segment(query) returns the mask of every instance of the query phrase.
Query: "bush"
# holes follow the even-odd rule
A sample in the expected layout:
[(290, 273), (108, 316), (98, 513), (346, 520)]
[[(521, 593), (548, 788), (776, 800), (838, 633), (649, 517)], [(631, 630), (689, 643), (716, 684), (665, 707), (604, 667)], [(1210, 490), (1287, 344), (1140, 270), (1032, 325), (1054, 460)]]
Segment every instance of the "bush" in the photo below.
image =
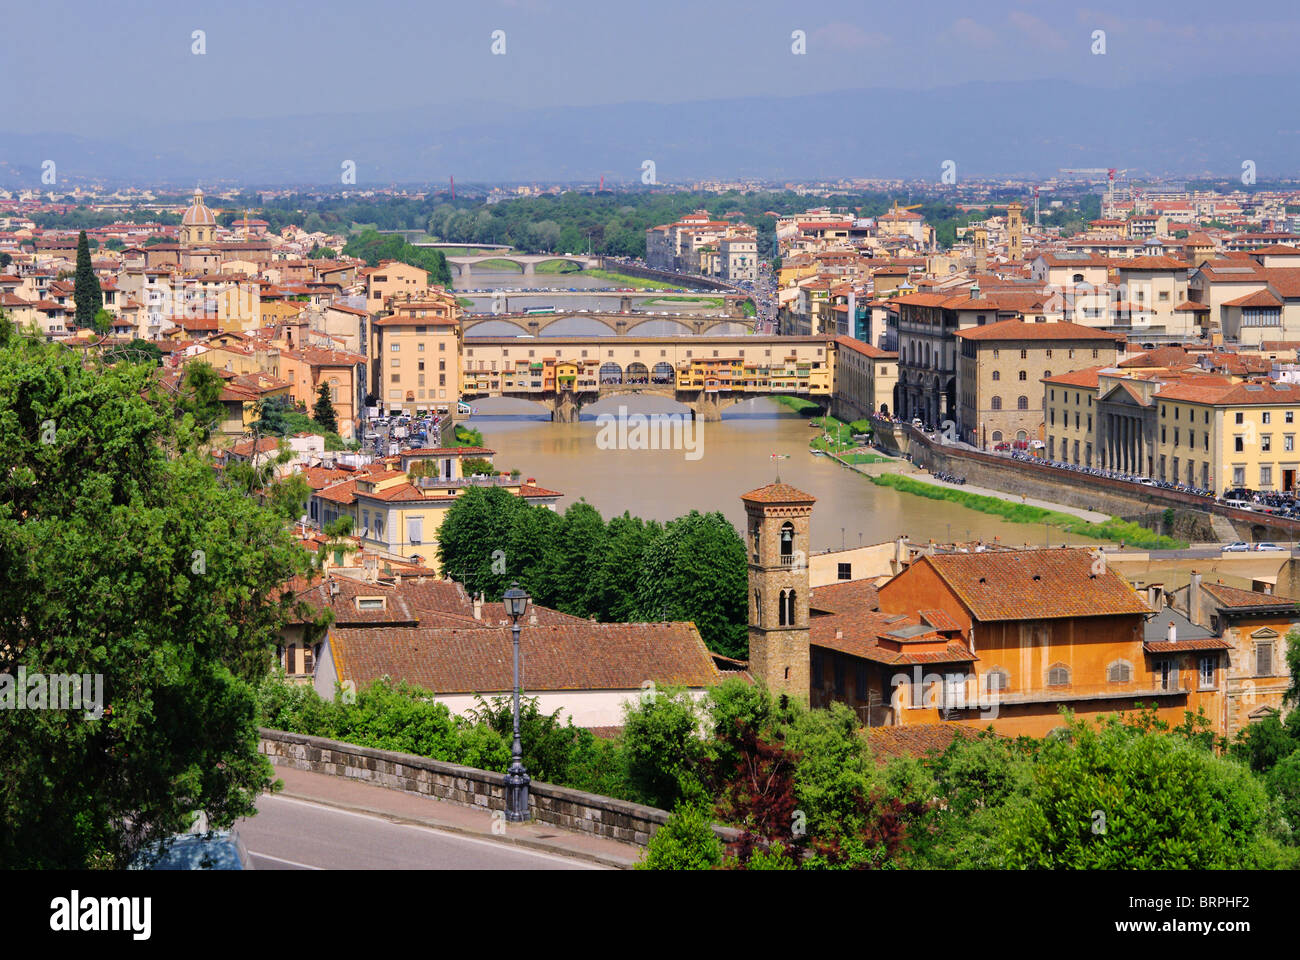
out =
[(694, 700), (688, 692), (659, 691), (635, 703), (626, 703), (622, 738), (629, 798), (637, 802), (665, 809), (673, 809), (680, 801), (699, 801), (704, 794), (698, 771), (705, 754), (705, 745), (700, 736), (700, 720)]
[(637, 870), (705, 870), (717, 868), (723, 860), (723, 844), (714, 832), (711, 820), (700, 807), (687, 805), (680, 808), (672, 814), (666, 824), (651, 837), (643, 856), (636, 866)]

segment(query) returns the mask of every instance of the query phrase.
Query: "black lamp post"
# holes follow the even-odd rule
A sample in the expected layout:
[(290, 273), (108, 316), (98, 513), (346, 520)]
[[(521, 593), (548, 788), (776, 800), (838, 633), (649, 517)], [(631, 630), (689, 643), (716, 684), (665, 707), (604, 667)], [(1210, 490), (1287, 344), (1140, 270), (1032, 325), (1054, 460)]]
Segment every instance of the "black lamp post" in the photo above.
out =
[(525, 822), (529, 816), (528, 790), (530, 779), (522, 760), (519, 717), (520, 681), (520, 619), (526, 611), (530, 597), (515, 581), (504, 594), (503, 600), (507, 614), (511, 616), (514, 658), (513, 729), (512, 759), (505, 778), (506, 788), (506, 819), (511, 822)]

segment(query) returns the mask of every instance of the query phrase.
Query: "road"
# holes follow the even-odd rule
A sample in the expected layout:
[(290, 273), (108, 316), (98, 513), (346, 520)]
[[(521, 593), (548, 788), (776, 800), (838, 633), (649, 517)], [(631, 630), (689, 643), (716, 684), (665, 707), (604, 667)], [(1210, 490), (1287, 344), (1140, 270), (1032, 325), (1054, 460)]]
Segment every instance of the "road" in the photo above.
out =
[(343, 810), (294, 798), (264, 795), (258, 800), (258, 816), (240, 821), (237, 826), (256, 869), (287, 870), (324, 870), (328, 869), (563, 870), (601, 869), (597, 865), (493, 840), (475, 838), (423, 826), (395, 822), (376, 815)]

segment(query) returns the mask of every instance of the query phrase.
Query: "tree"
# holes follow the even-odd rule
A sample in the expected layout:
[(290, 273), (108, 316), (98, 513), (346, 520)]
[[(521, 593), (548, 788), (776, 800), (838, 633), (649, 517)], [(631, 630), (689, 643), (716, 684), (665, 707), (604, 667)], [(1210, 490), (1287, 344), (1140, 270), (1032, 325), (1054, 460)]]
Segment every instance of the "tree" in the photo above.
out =
[(319, 386), (317, 398), (313, 411), (313, 419), (323, 427), (331, 432), (338, 433), (338, 426), (336, 414), (331, 401), (329, 388), (327, 384), (323, 382)]
[(191, 419), (177, 415), (174, 395), (151, 388), (154, 372), (147, 365), (120, 363), (92, 369), (74, 352), (15, 334), (7, 323), (0, 330), (0, 669), (12, 676), (21, 664), (30, 674), (95, 676), (103, 698), (80, 712), (52, 709), (0, 710), (0, 821), (14, 828), (0, 831), (0, 861), (11, 868), (121, 866), (143, 845), (187, 828), (199, 808), (217, 829), (253, 813), (256, 798), (271, 784), (271, 766), (259, 753), (253, 685), (270, 669), (273, 645), (293, 602), (278, 586), (311, 567), (278, 516), (218, 483)]
[(225, 382), (212, 366), (205, 361), (193, 361), (186, 365), (179, 385), (179, 396), (176, 406), (177, 413), (191, 417), (192, 427), (201, 431), (202, 438), (206, 439), (212, 429), (220, 420), (224, 412), (224, 407), (220, 397)]
[(77, 250), (74, 287), (75, 321), (80, 328), (95, 328), (96, 314), (103, 308), (102, 290), (92, 265), (88, 241), (86, 233), (83, 229), (79, 234)]
[(1140, 730), (1113, 720), (1098, 727), (1069, 719), (1067, 731), (1044, 742), (1038, 753), (1027, 803), (1009, 808), (998, 845), (1005, 853), (1005, 865), (1012, 868), (1071, 869), (1238, 869), (1256, 865), (1268, 804), (1263, 788), (1242, 763), (1215, 755), (1186, 737)]
[(744, 545), (731, 523), (720, 513), (704, 514), (694, 511), (669, 523), (656, 541), (647, 547), (636, 604), (637, 617), (647, 620), (693, 620), (710, 649), (727, 656), (743, 658), (747, 653), (747, 577)]
[(656, 690), (644, 694), (638, 702), (625, 701), (622, 740), (626, 762), (626, 778), (630, 797), (638, 802), (664, 809), (673, 809), (679, 802), (694, 803), (704, 799), (704, 789), (700, 779), (701, 763), (706, 755), (705, 744), (699, 734), (700, 719), (694, 698), (686, 691)]

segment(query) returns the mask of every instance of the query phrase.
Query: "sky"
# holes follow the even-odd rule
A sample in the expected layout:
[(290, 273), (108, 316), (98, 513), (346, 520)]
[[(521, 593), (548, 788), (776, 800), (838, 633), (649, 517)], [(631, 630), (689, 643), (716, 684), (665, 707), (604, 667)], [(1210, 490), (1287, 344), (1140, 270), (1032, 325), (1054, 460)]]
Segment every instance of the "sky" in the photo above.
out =
[[(482, 119), (520, 109), (649, 101), (664, 103), (872, 88), (925, 89), (979, 80), (1067, 79), (1084, 86), (1133, 88), (1144, 83), (1186, 81), (1189, 90), (1220, 75), (1260, 74), (1282, 83), (1281, 102), (1300, 84), (1293, 54), (1300, 40), (1300, 8), (1284, 0), (1080, 3), (930, 0), (834, 0), (793, 2), (709, 0), (463, 0), (457, 3), (326, 0), (290, 4), (274, 0), (226, 0), (212, 4), (116, 0), (45, 0), (6, 7), (6, 86), (0, 131), (102, 135), (162, 127), (179, 118), (250, 119), (402, 109)], [(504, 54), (493, 54), (493, 31), (504, 31)], [(1097, 30), (1105, 31), (1105, 54), (1093, 53)], [(802, 31), (806, 54), (793, 53), (795, 31)], [(193, 53), (195, 30), (203, 31), (204, 54)]]

